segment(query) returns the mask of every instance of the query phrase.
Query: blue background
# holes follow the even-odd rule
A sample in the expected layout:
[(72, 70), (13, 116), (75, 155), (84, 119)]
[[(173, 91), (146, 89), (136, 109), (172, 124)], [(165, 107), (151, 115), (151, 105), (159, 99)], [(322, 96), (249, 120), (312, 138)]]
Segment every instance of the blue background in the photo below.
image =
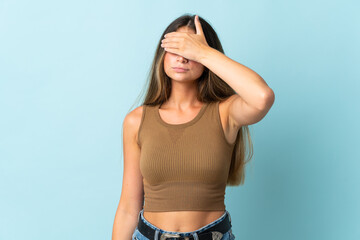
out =
[(86, 1), (33, 1), (1, 0), (0, 5), (0, 191), (0, 240), (25, 239), (111, 239), (115, 211), (120, 197), (123, 166), (122, 143), (122, 123), (126, 113), (140, 104), (139, 95), (144, 86), (156, 46), (166, 26), (173, 20), (184, 13), (198, 14), (209, 22), (218, 33), (226, 55), (252, 69), (262, 76), (275, 93), (275, 103), (266, 117), (260, 122), (250, 126), (255, 153), (253, 158), (247, 167), (245, 185), (226, 188), (226, 206), (232, 217), (234, 233), (237, 239), (258, 240), (266, 239), (287, 240), (353, 240), (360, 239), (360, 211), (359, 94), (360, 36), (358, 28), (360, 22), (358, 1), (196, 1), (123, 1), (108, 0)]

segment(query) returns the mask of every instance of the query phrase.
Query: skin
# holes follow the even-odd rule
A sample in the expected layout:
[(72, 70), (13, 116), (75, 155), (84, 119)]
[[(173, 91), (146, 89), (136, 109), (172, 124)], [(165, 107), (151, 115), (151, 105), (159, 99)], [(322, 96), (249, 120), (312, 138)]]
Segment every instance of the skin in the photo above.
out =
[[(235, 142), (237, 133), (241, 126), (257, 123), (265, 116), (273, 104), (275, 95), (272, 90), (258, 74), (249, 68), (229, 58), (220, 52), (208, 46), (197, 16), (195, 20), (196, 32), (184, 26), (175, 32), (168, 33), (162, 41), (162, 46), (166, 52), (164, 60), (164, 70), (171, 79), (172, 83), (172, 90), (169, 100), (160, 107), (159, 112), (163, 121), (173, 124), (181, 124), (189, 121), (197, 115), (203, 103), (196, 99), (195, 81), (201, 74), (205, 66), (232, 87), (237, 93), (225, 100), (219, 104), (219, 113), (226, 139), (231, 143)], [(124, 171), (121, 196), (115, 218), (113, 232), (113, 239), (130, 239), (137, 224), (137, 216), (142, 207), (144, 195), (142, 177), (139, 166), (140, 150), (137, 144), (137, 135), (141, 120), (142, 112), (142, 105), (126, 115), (123, 124)], [(220, 217), (225, 211), (174, 211), (170, 212), (144, 212), (144, 217), (155, 226), (168, 231), (185, 232), (194, 231), (206, 225)], [(189, 69), (186, 73), (177, 73), (170, 67), (179, 66)], [(122, 226), (120, 231), (118, 226)]]

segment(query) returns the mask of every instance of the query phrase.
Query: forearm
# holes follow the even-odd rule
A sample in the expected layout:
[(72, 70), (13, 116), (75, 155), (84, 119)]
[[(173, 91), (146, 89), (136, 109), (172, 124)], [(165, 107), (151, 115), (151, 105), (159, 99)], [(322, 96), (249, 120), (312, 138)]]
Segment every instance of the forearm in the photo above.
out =
[(120, 209), (119, 208), (116, 212), (113, 227), (112, 236), (112, 240), (130, 240), (132, 239), (132, 235), (138, 223), (138, 215), (136, 214), (131, 214), (127, 212)]
[(266, 98), (272, 91), (260, 75), (259, 75), (254, 71), (247, 67), (233, 60), (214, 48), (208, 47), (203, 50), (203, 54), (201, 54), (200, 63), (202, 64), (214, 73), (223, 80), (245, 101), (250, 105), (260, 108), (263, 105)]

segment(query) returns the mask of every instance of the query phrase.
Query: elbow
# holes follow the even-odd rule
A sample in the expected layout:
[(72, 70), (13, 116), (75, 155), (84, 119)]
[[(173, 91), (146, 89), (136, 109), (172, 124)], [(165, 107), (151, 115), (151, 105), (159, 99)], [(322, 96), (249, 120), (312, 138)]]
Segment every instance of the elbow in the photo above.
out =
[(266, 110), (270, 109), (273, 104), (275, 100), (275, 96), (274, 91), (270, 88), (269, 88), (264, 92), (263, 92), (261, 96), (262, 100), (262, 103), (260, 107), (261, 110)]

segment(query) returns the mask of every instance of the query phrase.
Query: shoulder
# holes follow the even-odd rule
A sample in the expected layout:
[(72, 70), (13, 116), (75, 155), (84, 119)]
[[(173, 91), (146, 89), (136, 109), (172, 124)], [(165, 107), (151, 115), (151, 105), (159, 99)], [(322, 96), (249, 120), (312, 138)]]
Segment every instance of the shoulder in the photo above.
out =
[(143, 114), (144, 109), (144, 105), (137, 107), (128, 113), (125, 117), (123, 123), (124, 133), (125, 131), (127, 132), (134, 136), (135, 135), (137, 135), (141, 122)]
[(218, 110), (222, 128), (223, 128), (224, 134), (226, 138), (229, 143), (234, 143), (235, 140), (239, 129), (239, 127), (238, 127), (230, 121), (229, 112), (229, 107), (232, 101), (236, 99), (236, 94), (234, 94), (225, 99), (218, 102)]
[(237, 98), (237, 94), (232, 94), (234, 95), (229, 96), (225, 99), (221, 100), (219, 100), (219, 105), (226, 106), (224, 107), (229, 106), (230, 103)]
[(219, 113), (222, 118), (228, 120), (229, 114), (229, 107), (232, 101), (236, 99), (236, 94), (234, 94), (230, 96), (223, 100), (219, 100), (218, 103), (219, 109)]

